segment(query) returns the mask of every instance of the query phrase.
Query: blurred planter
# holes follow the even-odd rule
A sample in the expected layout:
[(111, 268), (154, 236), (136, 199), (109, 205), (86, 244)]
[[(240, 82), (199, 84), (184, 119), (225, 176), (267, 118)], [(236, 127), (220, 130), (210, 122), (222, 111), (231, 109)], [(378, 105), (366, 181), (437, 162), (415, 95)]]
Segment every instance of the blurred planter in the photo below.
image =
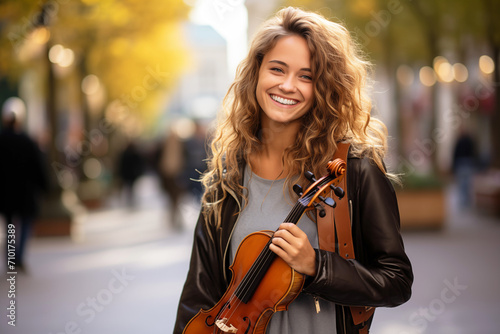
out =
[(488, 172), (475, 176), (473, 182), (473, 190), (475, 207), (479, 212), (497, 216), (500, 216), (500, 170), (490, 170)]
[(57, 191), (42, 198), (41, 208), (39, 216), (37, 218), (33, 227), (33, 235), (37, 237), (71, 236), (74, 217), (74, 213), (63, 204), (60, 191)]
[(80, 200), (87, 209), (96, 209), (100, 208), (103, 204), (104, 200), (106, 196), (106, 186), (103, 181), (94, 179), (92, 180), (85, 180), (80, 182), (77, 192), (77, 194)]
[(401, 220), (401, 225), (403, 229), (441, 229), (444, 225), (446, 217), (446, 199), (443, 184), (437, 177), (431, 176), (422, 176), (412, 175), (403, 179), (403, 189), (396, 190)]

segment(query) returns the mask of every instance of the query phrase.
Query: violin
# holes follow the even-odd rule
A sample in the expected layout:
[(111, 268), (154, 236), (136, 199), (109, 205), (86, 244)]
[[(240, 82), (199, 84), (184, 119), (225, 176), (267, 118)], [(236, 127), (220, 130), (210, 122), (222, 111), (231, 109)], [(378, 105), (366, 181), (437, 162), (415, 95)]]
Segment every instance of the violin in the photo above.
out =
[[(301, 292), (305, 281), (305, 275), (297, 272), (273, 252), (269, 249), (274, 231), (260, 231), (247, 235), (240, 244), (230, 269), (232, 273), (232, 278), (228, 288), (217, 304), (209, 310), (201, 310), (191, 319), (183, 330), (183, 334), (236, 333), (252, 334), (257, 333), (265, 333), (268, 324), (274, 312), (287, 310), (288, 306)], [(335, 207), (335, 201), (326, 194), (332, 191), (339, 200), (344, 196), (344, 190), (337, 186), (345, 175), (346, 163), (341, 159), (335, 159), (327, 164), (328, 174), (317, 180), (311, 172), (306, 172), (305, 177), (313, 183), (304, 191), (300, 185), (293, 185), (293, 191), (300, 196), (290, 212), (284, 221), (296, 224), (307, 210), (317, 209), (320, 216), (324, 216), (325, 212), (322, 203)]]

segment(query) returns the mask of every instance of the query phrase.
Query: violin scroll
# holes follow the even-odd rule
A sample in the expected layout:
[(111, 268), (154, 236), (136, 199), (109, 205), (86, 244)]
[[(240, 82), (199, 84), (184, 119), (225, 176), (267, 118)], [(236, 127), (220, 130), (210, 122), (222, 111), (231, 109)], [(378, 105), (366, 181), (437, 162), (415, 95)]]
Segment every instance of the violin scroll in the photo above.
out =
[(337, 178), (338, 177), (344, 174), (346, 170), (346, 162), (341, 159), (337, 159), (328, 162), (327, 167), (327, 168), (331, 175), (332, 175)]

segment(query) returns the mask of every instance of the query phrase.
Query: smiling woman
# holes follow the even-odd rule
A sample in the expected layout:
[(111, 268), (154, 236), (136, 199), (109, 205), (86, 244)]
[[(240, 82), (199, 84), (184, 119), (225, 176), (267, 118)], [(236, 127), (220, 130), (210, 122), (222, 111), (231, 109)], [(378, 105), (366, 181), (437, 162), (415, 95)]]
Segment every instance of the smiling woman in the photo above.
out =
[(313, 102), (313, 84), (311, 76), (311, 55), (306, 41), (303, 37), (296, 35), (291, 35), (279, 39), (274, 47), (264, 57), (259, 70), (256, 92), (256, 96), (260, 109), (261, 141), (270, 145), (263, 145), (261, 149), (254, 151), (249, 157), (249, 162), (255, 174), (265, 178), (273, 179), (282, 174), (284, 170), (280, 152), (291, 146), (295, 137), (301, 126), (301, 118), (311, 109)]
[(261, 126), (264, 128), (271, 128), (268, 122), (272, 121), (282, 123), (286, 126), (297, 126), (301, 123), (298, 120), (311, 108), (313, 101), (313, 87), (310, 67), (311, 55), (305, 39), (296, 35), (291, 35), (280, 39), (272, 50), (265, 55), (259, 71), (259, 79), (257, 84), (256, 93), (257, 100), (262, 109), (261, 116)]
[[(234, 83), (230, 86), (211, 146), (212, 152), (207, 171), (201, 178), (205, 188), (202, 211), (196, 226), (189, 271), (180, 300), (174, 333), (305, 333), (367, 333), (373, 317), (373, 312), (366, 312), (363, 321), (354, 320), (355, 312), (345, 305), (373, 307), (399, 305), (410, 298), (413, 275), (399, 232), (399, 216), (396, 198), (382, 161), (386, 151), (386, 130), (383, 124), (370, 116), (371, 103), (365, 90), (368, 64), (360, 55), (345, 28), (318, 15), (293, 8), (285, 8), (262, 26), (255, 36), (247, 56), (239, 66)], [(310, 190), (307, 170), (317, 175), (324, 175), (329, 162), (340, 148), (351, 147), (347, 157), (346, 196), (351, 214), (345, 223), (351, 226), (356, 260), (338, 253), (337, 238), (324, 235), (317, 229), (315, 215), (296, 215), (294, 202), (302, 200), (302, 189)], [(264, 306), (273, 298), (276, 290), (261, 299), (261, 284), (268, 276), (281, 277), (257, 260), (241, 281), (240, 253), (260, 247), (247, 246), (263, 230), (275, 230), (262, 251), (266, 259), (274, 258), (304, 280), (299, 280), (303, 285), (287, 304)], [(340, 222), (331, 215), (324, 219), (331, 230)], [(330, 246), (328, 251), (319, 245), (319, 240), (327, 240)], [(333, 200), (324, 199), (325, 204), (333, 206)], [(247, 314), (241, 309), (255, 307)]]

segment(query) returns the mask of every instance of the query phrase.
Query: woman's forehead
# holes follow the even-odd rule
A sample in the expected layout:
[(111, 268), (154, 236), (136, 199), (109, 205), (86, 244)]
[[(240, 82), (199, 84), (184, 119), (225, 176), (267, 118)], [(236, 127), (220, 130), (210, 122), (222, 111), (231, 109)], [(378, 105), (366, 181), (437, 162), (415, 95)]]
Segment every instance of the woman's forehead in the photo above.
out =
[(264, 62), (266, 63), (271, 61), (284, 63), (289, 66), (298, 65), (301, 67), (310, 69), (311, 55), (307, 42), (303, 37), (296, 35), (287, 36), (281, 37), (276, 43), (264, 56)]

